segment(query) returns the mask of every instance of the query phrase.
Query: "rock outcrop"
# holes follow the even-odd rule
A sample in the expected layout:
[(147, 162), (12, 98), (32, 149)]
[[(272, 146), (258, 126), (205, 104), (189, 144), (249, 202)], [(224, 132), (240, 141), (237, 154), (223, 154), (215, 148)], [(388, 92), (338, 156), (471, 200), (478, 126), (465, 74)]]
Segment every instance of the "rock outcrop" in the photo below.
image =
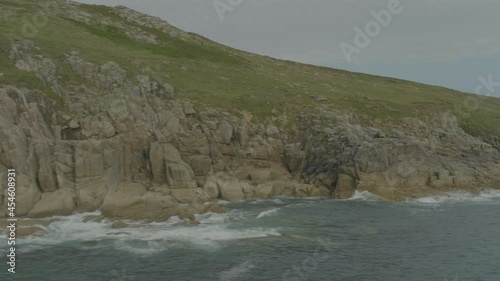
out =
[[(18, 176), (17, 214), (21, 216), (38, 217), (69, 214), (76, 211), (85, 212), (101, 209), (104, 215), (118, 219), (134, 219), (165, 220), (172, 216), (190, 217), (195, 213), (217, 209), (215, 200), (238, 201), (255, 198), (268, 198), (281, 195), (294, 196), (330, 196), (332, 192), (322, 187), (306, 186), (291, 175), (283, 163), (284, 151), (281, 133), (274, 126), (251, 125), (225, 110), (213, 109), (196, 112), (190, 102), (178, 99), (172, 87), (144, 75), (133, 78), (114, 61), (98, 66), (80, 59), (78, 51), (70, 51), (66, 59), (68, 65), (88, 83), (62, 92), (67, 110), (60, 110), (55, 103), (43, 93), (33, 89), (20, 89), (10, 86), (0, 86), (0, 133), (1, 145), (0, 168), (4, 177), (7, 168), (15, 168)], [(44, 64), (35, 63), (29, 69), (19, 62), (24, 61), (32, 44), (27, 41), (13, 47), (12, 56), (17, 65), (23, 65), (23, 69), (39, 73), (53, 72), (50, 58), (39, 58)], [(38, 75), (44, 81), (46, 75)], [(50, 83), (57, 84), (57, 78)], [(2, 204), (7, 203), (2, 196)]]
[[(362, 128), (353, 116), (325, 114), (303, 118), (297, 124), (302, 124), (301, 133), (296, 136), (297, 142), (287, 146), (285, 161), (293, 175), (299, 175), (307, 182), (330, 188), (338, 198), (350, 197), (355, 190), (366, 190), (387, 198), (399, 200), (421, 196), (428, 193), (458, 189), (498, 188), (500, 184), (500, 153), (493, 145), (465, 133), (458, 125), (456, 117), (448, 113), (437, 114), (423, 119), (405, 119), (398, 129), (392, 129), (387, 132), (374, 128)], [(307, 136), (317, 136), (305, 142)], [(302, 161), (301, 165), (296, 164)]]

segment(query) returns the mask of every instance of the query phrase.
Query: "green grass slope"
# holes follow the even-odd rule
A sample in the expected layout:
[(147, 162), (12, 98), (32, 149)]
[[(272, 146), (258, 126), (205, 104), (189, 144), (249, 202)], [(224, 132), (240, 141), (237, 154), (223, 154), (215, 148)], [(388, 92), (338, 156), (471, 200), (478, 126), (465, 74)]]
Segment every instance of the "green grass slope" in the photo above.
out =
[[(320, 108), (326, 110), (351, 110), (375, 126), (381, 127), (395, 125), (403, 117), (419, 117), (438, 112), (450, 112), (458, 117), (461, 125), (467, 131), (476, 135), (500, 135), (500, 99), (496, 98), (472, 95), (444, 88), (395, 79), (356, 73), (279, 60), (252, 54), (220, 45), (198, 35), (189, 33), (185, 38), (167, 32), (128, 21), (117, 14), (113, 8), (102, 6), (78, 5), (79, 10), (92, 15), (92, 20), (88, 24), (65, 16), (67, 4), (60, 4), (59, 14), (50, 14), (47, 22), (40, 26), (32, 39), (38, 48), (32, 52), (51, 58), (55, 63), (64, 86), (85, 84), (64, 62), (65, 54), (78, 48), (83, 59), (98, 64), (114, 60), (128, 70), (130, 79), (148, 69), (148, 74), (159, 80), (172, 84), (183, 99), (190, 99), (199, 107), (207, 106), (227, 108), (236, 112), (250, 112), (256, 120), (283, 120), (283, 116), (292, 117), (297, 114), (314, 113)], [(45, 87), (33, 73), (18, 70), (8, 58), (11, 40), (22, 37), (22, 23), (33, 19), (33, 15), (44, 10), (39, 5), (45, 1), (24, 1), (0, 0), (0, 73), (0, 83), (40, 89), (56, 100), (51, 90)], [(133, 39), (125, 34), (124, 29), (102, 24), (102, 20), (120, 22), (125, 28), (140, 29), (156, 36), (156, 44)], [(468, 95), (478, 103), (478, 109), (473, 111), (466, 109)], [(317, 101), (317, 96), (323, 96), (326, 100)]]

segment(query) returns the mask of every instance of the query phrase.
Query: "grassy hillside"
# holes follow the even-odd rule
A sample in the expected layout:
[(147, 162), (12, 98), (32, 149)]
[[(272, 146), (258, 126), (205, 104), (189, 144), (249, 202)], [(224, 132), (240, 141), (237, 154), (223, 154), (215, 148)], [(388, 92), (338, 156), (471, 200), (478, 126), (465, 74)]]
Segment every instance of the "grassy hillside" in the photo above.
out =
[[(428, 115), (432, 113), (450, 111), (459, 117), (462, 127), (476, 134), (500, 135), (500, 99), (488, 97), (473, 96), (479, 103), (479, 109), (470, 113), (464, 106), (467, 94), (448, 89), (401, 80), (320, 67), (273, 59), (248, 53), (217, 44), (196, 34), (179, 35), (180, 31), (173, 27), (167, 32), (128, 21), (116, 13), (114, 9), (103, 6), (79, 5), (77, 9), (93, 16), (88, 24), (67, 15), (76, 8), (60, 3), (58, 14), (51, 14), (47, 23), (40, 27), (32, 40), (39, 49), (32, 52), (51, 58), (58, 66), (58, 75), (66, 86), (85, 84), (64, 62), (65, 54), (74, 49), (79, 49), (81, 58), (97, 64), (102, 64), (108, 61), (116, 61), (129, 71), (129, 79), (145, 71), (156, 79), (172, 84), (183, 99), (191, 99), (198, 107), (207, 106), (221, 107), (236, 111), (248, 111), (258, 120), (267, 120), (284, 115), (291, 116), (307, 112), (315, 112), (318, 108), (344, 110), (351, 110), (380, 126), (397, 123), (401, 118)], [(0, 0), (0, 72), (5, 73), (0, 78), (0, 84), (9, 84), (40, 89), (55, 98), (51, 90), (45, 87), (34, 74), (16, 69), (8, 57), (10, 48), (9, 34), (22, 38), (21, 24), (43, 9), (29, 1)], [(124, 32), (128, 29), (140, 29), (156, 37), (156, 44), (133, 39)], [(102, 20), (122, 23), (121, 28), (104, 24)], [(326, 99), (317, 100), (318, 95)]]

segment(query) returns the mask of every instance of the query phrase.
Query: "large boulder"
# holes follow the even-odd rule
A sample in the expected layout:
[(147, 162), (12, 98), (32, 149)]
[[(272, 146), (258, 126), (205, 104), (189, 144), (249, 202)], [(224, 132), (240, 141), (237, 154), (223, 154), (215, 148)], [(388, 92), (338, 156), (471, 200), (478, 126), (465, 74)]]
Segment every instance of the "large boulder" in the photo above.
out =
[(147, 192), (145, 187), (139, 184), (129, 184), (120, 187), (116, 192), (111, 192), (107, 194), (101, 207), (101, 211), (104, 216), (118, 220), (132, 219), (133, 220), (146, 220), (161, 221), (166, 220), (170, 217), (179, 214), (176, 210), (179, 205), (175, 199), (168, 195), (154, 192)]
[(217, 179), (213, 176), (209, 176), (211, 177), (208, 177), (203, 188), (204, 192), (207, 194), (210, 199), (219, 199), (220, 197), (220, 192), (218, 186)]
[(203, 155), (192, 155), (184, 157), (186, 162), (193, 170), (195, 176), (207, 176), (210, 171), (211, 171), (212, 167), (212, 160), (209, 156)]
[(172, 161), (167, 159), (165, 160), (166, 172), (166, 181), (169, 186), (173, 189), (181, 188), (196, 188), (197, 186), (194, 176), (194, 172), (189, 165), (182, 161)]
[(253, 184), (257, 185), (269, 181), (271, 178), (272, 171), (269, 169), (252, 169), (249, 174), (250, 178), (251, 179)]
[(171, 196), (176, 200), (181, 203), (187, 204), (188, 203), (192, 203), (198, 200), (196, 194), (197, 196), (195, 189), (191, 188), (187, 188), (183, 189), (172, 189), (171, 192)]
[(220, 198), (227, 201), (234, 202), (241, 201), (245, 199), (245, 195), (238, 179), (237, 178), (224, 175), (218, 175), (216, 180), (220, 196)]
[(100, 182), (96, 182), (87, 186), (80, 186), (77, 189), (77, 210), (83, 212), (91, 212), (97, 210), (102, 204), (105, 196), (108, 191), (106, 187)]
[(356, 186), (355, 179), (348, 175), (344, 174), (339, 174), (337, 181), (337, 184), (334, 193), (335, 198), (340, 199), (346, 199), (351, 198), (354, 194), (356, 190)]
[(195, 174), (190, 166), (182, 160), (180, 152), (171, 144), (166, 143), (160, 144), (162, 143), (153, 142), (150, 147), (149, 157), (154, 181), (161, 184), (166, 183), (173, 189), (194, 188), (198, 187), (195, 180)]
[(216, 132), (214, 134), (214, 138), (216, 142), (223, 144), (230, 144), (233, 137), (234, 127), (227, 122), (228, 121), (223, 120), (218, 123)]
[(35, 184), (31, 181), (29, 179), (26, 175), (22, 174), (17, 174), (16, 200), (16, 216), (24, 216), (28, 214), (32, 210), (35, 205), (39, 201), (43, 194), (38, 189)]
[(255, 190), (255, 197), (258, 198), (263, 198), (265, 199), (270, 198), (276, 196), (276, 191), (275, 191), (273, 183), (264, 183), (258, 185)]
[(29, 212), (28, 216), (36, 218), (43, 217), (48, 217), (58, 215), (69, 215), (75, 211), (76, 207), (76, 195), (74, 190), (68, 189), (60, 189), (59, 191), (43, 193), (41, 199), (36, 204), (33, 209)]
[(295, 183), (281, 180), (277, 180), (275, 181), (268, 182), (257, 185), (254, 191), (254, 196), (257, 198), (272, 198), (278, 196), (294, 196), (295, 194), (294, 187)]

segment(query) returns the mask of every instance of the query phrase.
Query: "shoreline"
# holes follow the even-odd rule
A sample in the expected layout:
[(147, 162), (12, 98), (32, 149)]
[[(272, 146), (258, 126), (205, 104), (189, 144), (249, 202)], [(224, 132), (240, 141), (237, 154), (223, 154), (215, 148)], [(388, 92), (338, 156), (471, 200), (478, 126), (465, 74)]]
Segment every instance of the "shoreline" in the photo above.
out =
[[(81, 223), (104, 223), (109, 226), (110, 230), (118, 231), (109, 235), (127, 234), (123, 231), (130, 228), (137, 229), (144, 225), (153, 224), (162, 224), (174, 226), (186, 226), (184, 227), (196, 226), (201, 223), (195, 219), (172, 217), (167, 220), (158, 222), (143, 220), (116, 220), (103, 216), (101, 212), (98, 210), (94, 212), (76, 213), (66, 216), (55, 216), (43, 218), (18, 218), (17, 239), (23, 239), (33, 237), (43, 237), (48, 234), (48, 229), (49, 225), (55, 222), (60, 222), (71, 217), (76, 216), (81, 217)], [(500, 189), (469, 188), (467, 189), (452, 189), (436, 191), (432, 193), (423, 194), (410, 200), (393, 200), (379, 196), (368, 191), (357, 191), (353, 197), (346, 199), (338, 199), (326, 197), (302, 197), (304, 198), (282, 196), (273, 198), (245, 200), (237, 202), (221, 202), (221, 205), (245, 203), (257, 201), (262, 202), (291, 199), (292, 200), (327, 200), (343, 202), (348, 201), (374, 201), (398, 203), (439, 204), (444, 204), (450, 202), (457, 202), (470, 200), (494, 198), (500, 198)], [(3, 230), (7, 225), (7, 219), (0, 219), (0, 226)], [(209, 213), (195, 214), (195, 216), (200, 216), (214, 214), (218, 213), (207, 212)], [(225, 212), (220, 212), (217, 214), (227, 214), (227, 208)]]

